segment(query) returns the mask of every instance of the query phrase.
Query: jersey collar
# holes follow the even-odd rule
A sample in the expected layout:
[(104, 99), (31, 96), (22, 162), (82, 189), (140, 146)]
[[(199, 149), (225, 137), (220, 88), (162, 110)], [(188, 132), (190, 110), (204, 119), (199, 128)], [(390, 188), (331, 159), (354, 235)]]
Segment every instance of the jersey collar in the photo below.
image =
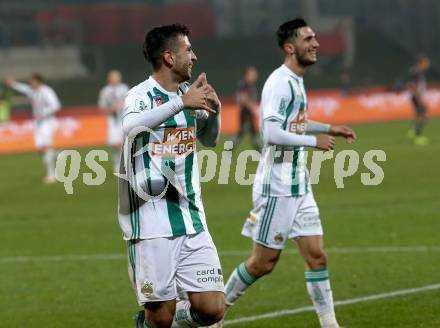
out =
[(289, 75), (299, 82), (302, 82), (303, 80), (303, 78), (297, 75), (289, 68), (284, 64), (282, 64), (281, 67), (282, 70)]
[(147, 81), (152, 85), (161, 91), (161, 92), (170, 96), (175, 96), (179, 93), (175, 92), (170, 92), (166, 90), (151, 76), (150, 75)]

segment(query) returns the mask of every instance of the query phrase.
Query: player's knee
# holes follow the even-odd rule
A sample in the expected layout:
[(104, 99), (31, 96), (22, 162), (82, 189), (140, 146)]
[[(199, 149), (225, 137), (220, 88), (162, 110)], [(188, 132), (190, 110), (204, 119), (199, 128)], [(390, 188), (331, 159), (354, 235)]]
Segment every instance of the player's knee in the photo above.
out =
[(249, 268), (253, 277), (257, 278), (263, 276), (272, 272), (278, 260), (278, 257), (275, 258), (263, 260), (251, 260), (249, 263)]
[(216, 323), (223, 319), (225, 311), (225, 307), (224, 302), (209, 302), (209, 304), (205, 304), (202, 306), (196, 309), (194, 309), (203, 321), (204, 325), (208, 326)]
[(309, 253), (305, 260), (307, 264), (312, 270), (324, 268), (327, 266), (327, 256), (324, 250), (320, 249)]
[(162, 328), (163, 327), (171, 327), (173, 321), (175, 310), (174, 306), (168, 306), (160, 305), (161, 302), (153, 302), (146, 305), (146, 310), (147, 308), (146, 315), (147, 321), (154, 327)]
[(166, 328), (171, 327), (171, 326), (173, 322), (173, 315), (167, 314), (169, 313), (165, 314), (161, 313), (163, 314), (159, 314), (149, 315), (148, 317), (148, 321), (153, 327), (162, 328)]

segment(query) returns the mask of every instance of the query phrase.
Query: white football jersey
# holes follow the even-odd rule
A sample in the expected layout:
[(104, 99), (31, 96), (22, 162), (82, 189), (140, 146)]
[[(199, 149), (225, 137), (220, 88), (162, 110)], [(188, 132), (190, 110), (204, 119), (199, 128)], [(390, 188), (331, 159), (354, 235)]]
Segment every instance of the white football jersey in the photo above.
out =
[[(120, 178), (119, 187), (119, 221), (125, 240), (165, 237), (173, 237), (197, 233), (206, 230), (205, 214), (202, 202), (196, 148), (196, 115), (203, 111), (196, 111), (184, 109), (163, 123), (152, 131), (143, 132), (134, 137), (133, 144), (130, 150), (130, 139), (126, 136), (122, 152), (121, 173), (126, 174), (129, 181)], [(174, 98), (182, 95), (188, 88), (188, 84), (182, 84), (177, 92), (167, 92), (150, 76), (147, 80), (134, 87), (129, 91), (125, 100), (122, 120), (129, 115), (138, 115), (145, 111), (150, 111)], [(153, 195), (158, 193), (155, 188), (168, 185), (164, 196), (157, 199), (144, 200), (140, 195), (146, 193)], [(167, 172), (172, 174), (167, 176)]]
[[(116, 86), (108, 85), (101, 89), (99, 96), (98, 105), (103, 108), (109, 108), (113, 106), (117, 102), (123, 102), (127, 93), (129, 89), (126, 84), (121, 83)], [(120, 109), (116, 114), (120, 118), (123, 107), (122, 105)], [(115, 115), (115, 113), (109, 113), (109, 115)]]
[[(310, 189), (309, 176), (306, 165), (306, 161), (304, 147), (292, 146), (281, 146), (264, 144), (262, 152), (262, 156), (259, 163), (254, 184), (254, 191), (265, 196), (296, 196), (306, 194)], [(283, 129), (291, 133), (302, 134), (306, 134), (307, 122), (307, 99), (302, 77), (296, 76), (287, 66), (283, 65), (270, 74), (263, 88), (260, 109), (260, 121), (263, 126), (267, 120), (276, 120), (282, 123)]]

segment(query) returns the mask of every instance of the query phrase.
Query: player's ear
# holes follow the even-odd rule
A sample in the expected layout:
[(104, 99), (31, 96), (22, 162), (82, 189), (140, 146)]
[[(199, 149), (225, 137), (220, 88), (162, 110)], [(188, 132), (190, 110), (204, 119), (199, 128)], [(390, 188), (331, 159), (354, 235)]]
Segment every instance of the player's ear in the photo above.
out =
[(286, 54), (291, 56), (292, 55), (295, 53), (295, 49), (292, 43), (286, 42), (285, 44), (284, 42), (283, 49)]
[(164, 62), (167, 67), (172, 67), (174, 65), (175, 61), (174, 54), (169, 50), (167, 50), (163, 52), (163, 58)]

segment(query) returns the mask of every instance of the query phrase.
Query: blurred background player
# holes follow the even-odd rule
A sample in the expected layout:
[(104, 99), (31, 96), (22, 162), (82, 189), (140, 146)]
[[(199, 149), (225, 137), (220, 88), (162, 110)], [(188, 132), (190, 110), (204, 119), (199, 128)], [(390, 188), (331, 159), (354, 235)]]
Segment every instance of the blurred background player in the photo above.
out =
[(100, 90), (98, 104), (101, 110), (107, 114), (107, 144), (112, 147), (112, 157), (115, 172), (119, 172), (120, 148), (123, 139), (122, 130), (122, 115), (123, 103), (128, 90), (128, 86), (122, 82), (122, 76), (119, 70), (112, 70), (108, 72), (107, 79), (108, 84)]
[(426, 79), (425, 74), (430, 66), (430, 59), (425, 55), (422, 54), (417, 56), (415, 64), (409, 69), (407, 85), (410, 93), (415, 115), (414, 124), (413, 128), (408, 132), (408, 136), (414, 139), (414, 143), (417, 145), (425, 145), (429, 142), (428, 138), (422, 135), (423, 129), (427, 120), (427, 108), (423, 98), (426, 90)]
[(260, 144), (259, 135), (255, 122), (255, 115), (258, 110), (258, 92), (256, 87), (256, 83), (258, 79), (258, 72), (256, 68), (252, 66), (246, 68), (242, 78), (239, 82), (236, 97), (240, 109), (239, 130), (233, 141), (234, 148), (237, 148), (246, 130), (249, 130), (251, 134), (251, 139), (254, 149), (260, 150), (261, 146)]
[(55, 162), (57, 154), (53, 146), (53, 140), (57, 125), (55, 114), (61, 107), (58, 97), (53, 89), (44, 83), (43, 77), (40, 74), (36, 73), (31, 76), (28, 84), (18, 82), (11, 78), (6, 81), (6, 85), (25, 95), (31, 100), (34, 119), (35, 119), (34, 130), (34, 139), (37, 150), (42, 154), (44, 163), (46, 167), (46, 175), (43, 181), (46, 183), (53, 183), (56, 181), (55, 176)]
[(2, 83), (0, 86), (0, 123), (4, 123), (9, 121), (12, 104), (12, 92), (10, 88), (5, 84)]
[[(244, 225), (242, 234), (254, 240), (252, 255), (244, 262), (237, 266), (229, 278), (225, 287), (227, 306), (232, 306), (235, 302), (255, 281), (273, 270), (288, 239), (294, 240), (305, 262), (305, 277), (307, 289), (319, 318), (321, 328), (339, 328), (334, 311), (333, 298), (327, 268), (327, 258), (323, 244), (323, 232), (318, 208), (312, 192), (304, 156), (304, 147), (308, 146), (324, 150), (333, 150), (335, 139), (329, 135), (345, 137), (348, 142), (354, 141), (356, 135), (349, 127), (331, 125), (307, 120), (307, 99), (303, 79), (306, 68), (317, 61), (317, 50), (319, 46), (314, 32), (303, 19), (297, 18), (280, 26), (277, 33), (278, 43), (284, 54), (284, 64), (273, 72), (266, 81), (262, 92), (261, 109), (262, 134), (264, 142), (263, 152), (258, 167), (253, 188), (253, 203), (254, 207)], [(319, 134), (314, 136), (305, 133)]]

